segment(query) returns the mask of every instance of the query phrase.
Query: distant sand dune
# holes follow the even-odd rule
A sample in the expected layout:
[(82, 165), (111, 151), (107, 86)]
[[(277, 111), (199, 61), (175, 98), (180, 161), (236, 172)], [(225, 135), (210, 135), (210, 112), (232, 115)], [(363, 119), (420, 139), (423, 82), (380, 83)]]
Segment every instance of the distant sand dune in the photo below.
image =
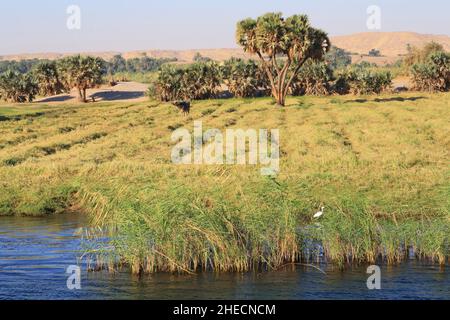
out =
[[(367, 55), (371, 49), (376, 49), (380, 50), (383, 57), (373, 59), (373, 62), (380, 64), (390, 63), (396, 60), (399, 56), (407, 53), (407, 44), (414, 46), (420, 47), (431, 41), (435, 41), (442, 44), (446, 50), (450, 51), (450, 37), (445, 35), (432, 35), (420, 34), (412, 32), (367, 32), (344, 36), (339, 36), (331, 37), (332, 44), (353, 53), (360, 55)], [(126, 52), (97, 52), (83, 53), (101, 57), (107, 60), (117, 54), (121, 54), (126, 58), (130, 58), (139, 57), (145, 54), (150, 57), (159, 58), (177, 58), (181, 63), (192, 62), (195, 55), (198, 52), (203, 56), (219, 61), (223, 61), (232, 57), (248, 58), (252, 56), (246, 54), (239, 48), (225, 48), (221, 49), (203, 49), (181, 50), (150, 50)], [(16, 55), (0, 56), (0, 60), (10, 60), (31, 59), (35, 58), (44, 59), (55, 59), (74, 54), (72, 53), (43, 53), (39, 54), (20, 54)], [(358, 61), (357, 55), (355, 57), (356, 61)], [(365, 56), (363, 60), (368, 60)]]
[(402, 55), (407, 53), (407, 44), (418, 47), (421, 47), (429, 42), (434, 41), (442, 44), (447, 51), (450, 51), (450, 37), (445, 35), (428, 35), (409, 32), (367, 32), (346, 36), (340, 36), (332, 37), (332, 43), (336, 46), (354, 53), (363, 54), (367, 54), (372, 49), (376, 49), (380, 50), (382, 55), (390, 57)]

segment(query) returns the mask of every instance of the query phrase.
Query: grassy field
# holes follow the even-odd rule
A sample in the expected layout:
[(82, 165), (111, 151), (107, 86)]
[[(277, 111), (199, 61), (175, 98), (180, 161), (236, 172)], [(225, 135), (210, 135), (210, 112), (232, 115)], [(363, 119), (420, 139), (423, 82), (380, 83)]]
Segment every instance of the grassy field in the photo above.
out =
[[(385, 95), (369, 97), (291, 97), (285, 108), (278, 108), (269, 98), (216, 100), (194, 102), (190, 117), (182, 117), (174, 107), (154, 101), (138, 103), (100, 103), (81, 105), (0, 105), (0, 214), (36, 216), (74, 210), (91, 216), (92, 224), (110, 232), (109, 244), (93, 242), (91, 249), (99, 262), (109, 266), (126, 265), (134, 272), (176, 271), (193, 272), (203, 269), (219, 271), (246, 271), (262, 266), (275, 269), (285, 263), (307, 260), (304, 242), (315, 240), (322, 242), (327, 258), (341, 265), (347, 262), (372, 262), (381, 257), (393, 264), (406, 258), (406, 246), (412, 246), (418, 256), (445, 263), (449, 256), (450, 210), (449, 154), (450, 150), (450, 94), (405, 93), (401, 95)], [(179, 166), (171, 163), (171, 131), (183, 125), (191, 130), (196, 119), (202, 119), (204, 128), (280, 129), (281, 163), (277, 178), (262, 177), (257, 166)], [(318, 223), (311, 217), (322, 204), (326, 212)]]

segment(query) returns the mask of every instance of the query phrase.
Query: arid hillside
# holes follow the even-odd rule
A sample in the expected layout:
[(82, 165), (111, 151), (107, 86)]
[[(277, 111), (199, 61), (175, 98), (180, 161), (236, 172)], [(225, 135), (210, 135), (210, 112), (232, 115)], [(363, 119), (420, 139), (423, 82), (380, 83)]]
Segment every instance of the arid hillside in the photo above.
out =
[[(420, 34), (412, 32), (367, 32), (344, 36), (337, 36), (331, 38), (333, 45), (344, 49), (355, 54), (354, 60), (358, 61), (362, 60), (361, 55), (367, 55), (371, 49), (379, 49), (383, 57), (375, 58), (371, 62), (381, 64), (391, 63), (399, 57), (407, 52), (406, 48), (408, 44), (419, 47), (423, 46), (427, 42), (434, 41), (442, 44), (446, 50), (450, 50), (450, 37), (445, 35), (432, 35)], [(89, 54), (108, 59), (117, 54), (121, 54), (126, 58), (138, 57), (145, 54), (150, 57), (161, 58), (176, 58), (181, 62), (191, 62), (197, 52), (204, 56), (220, 61), (225, 60), (231, 57), (250, 57), (238, 48), (222, 48), (220, 49), (202, 49), (180, 50), (149, 50), (126, 52), (89, 52)], [(36, 54), (21, 54), (4, 56), (0, 56), (0, 60), (14, 60), (40, 58), (55, 59), (72, 54), (74, 53), (40, 53)]]
[(337, 36), (332, 38), (332, 43), (336, 46), (354, 53), (361, 54), (368, 54), (371, 49), (375, 49), (380, 50), (382, 56), (392, 57), (402, 55), (407, 53), (407, 45), (420, 47), (429, 42), (434, 41), (442, 44), (446, 50), (450, 50), (450, 37), (445, 35), (430, 35), (411, 32), (367, 32), (344, 36)]

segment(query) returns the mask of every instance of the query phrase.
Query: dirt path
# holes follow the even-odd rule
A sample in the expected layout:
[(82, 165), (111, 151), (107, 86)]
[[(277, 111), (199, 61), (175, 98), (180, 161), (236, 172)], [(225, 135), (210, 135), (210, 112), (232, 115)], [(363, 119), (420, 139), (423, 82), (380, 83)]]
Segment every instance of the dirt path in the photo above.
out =
[[(135, 82), (119, 82), (117, 85), (112, 87), (108, 85), (103, 86), (99, 88), (87, 90), (87, 94), (88, 100), (92, 100), (93, 97), (95, 101), (142, 101), (146, 99), (145, 94), (148, 88), (147, 84)], [(77, 93), (76, 90), (72, 90), (70, 94), (66, 93), (49, 97), (45, 97), (40, 99), (35, 100), (35, 102), (42, 103), (78, 103)]]

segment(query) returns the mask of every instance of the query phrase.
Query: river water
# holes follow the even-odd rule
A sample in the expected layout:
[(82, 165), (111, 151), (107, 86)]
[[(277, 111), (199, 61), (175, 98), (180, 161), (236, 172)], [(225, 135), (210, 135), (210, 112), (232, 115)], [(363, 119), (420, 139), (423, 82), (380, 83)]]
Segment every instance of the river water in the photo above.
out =
[[(303, 266), (289, 266), (282, 270), (260, 274), (251, 273), (241, 274), (220, 274), (204, 273), (194, 276), (185, 276), (165, 274), (137, 277), (125, 272), (112, 274), (104, 272), (87, 272), (84, 261), (79, 262), (81, 240), (77, 231), (86, 224), (81, 215), (60, 215), (47, 218), (30, 218), (0, 217), (0, 299), (201, 299), (440, 299), (450, 299), (450, 270), (436, 265), (410, 260), (396, 267), (381, 266), (381, 290), (368, 290), (366, 284), (367, 278), (366, 267), (356, 267), (342, 271), (329, 265), (321, 265), (324, 274), (314, 268)], [(67, 266), (78, 264), (81, 268), (81, 290), (68, 290), (67, 281), (69, 276), (66, 272)]]

